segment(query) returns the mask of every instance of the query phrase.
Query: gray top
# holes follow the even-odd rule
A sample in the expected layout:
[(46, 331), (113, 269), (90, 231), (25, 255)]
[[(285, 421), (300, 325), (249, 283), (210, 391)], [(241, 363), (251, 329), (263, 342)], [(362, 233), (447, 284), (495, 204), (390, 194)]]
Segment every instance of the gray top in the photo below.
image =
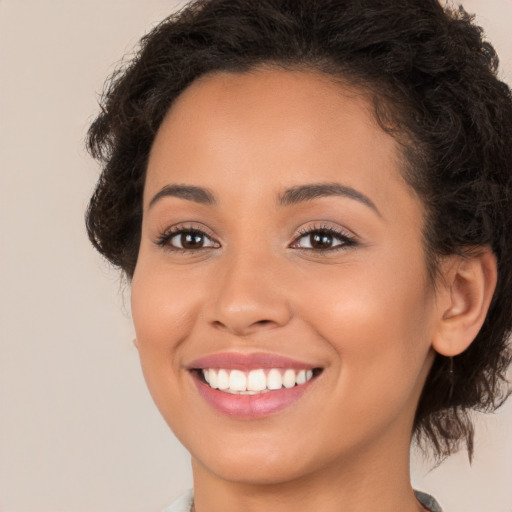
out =
[[(188, 490), (162, 512), (190, 512), (193, 504), (193, 490)], [(443, 512), (436, 500), (431, 496), (425, 493), (419, 491), (415, 491), (415, 495), (420, 503), (431, 512)]]
[(162, 512), (190, 512), (193, 502), (193, 491), (194, 490), (190, 489), (183, 494), (175, 501)]
[(437, 501), (431, 496), (428, 494), (415, 490), (415, 495), (418, 500), (425, 508), (431, 512), (442, 512), (441, 508)]

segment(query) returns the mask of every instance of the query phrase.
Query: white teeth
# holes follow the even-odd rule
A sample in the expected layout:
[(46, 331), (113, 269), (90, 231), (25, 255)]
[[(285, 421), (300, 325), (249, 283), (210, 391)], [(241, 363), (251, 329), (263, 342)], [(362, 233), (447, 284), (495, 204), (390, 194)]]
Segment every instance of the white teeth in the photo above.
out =
[(229, 387), (230, 391), (247, 391), (247, 379), (245, 375), (242, 371), (238, 370), (232, 370), (229, 377)]
[(271, 390), (274, 390), (281, 389), (282, 385), (282, 379), (281, 372), (277, 369), (271, 369), (268, 374), (267, 379), (267, 388)]
[(248, 373), (235, 369), (231, 370), (221, 369), (203, 369), (202, 372), (204, 379), (212, 388), (235, 394), (245, 394), (252, 395), (285, 388), (289, 389), (297, 385), (301, 385), (312, 379), (313, 375), (313, 370), (299, 370), (273, 368), (267, 371), (263, 369), (252, 370)]
[(295, 371), (291, 369), (287, 369), (289, 370), (286, 370), (283, 376), (283, 386), (288, 389), (294, 387), (295, 385), (296, 378), (295, 373)]
[(298, 372), (296, 378), (296, 384), (298, 385), (302, 384), (306, 382), (306, 371), (304, 370), (302, 370)]
[(222, 369), (218, 371), (217, 376), (217, 385), (218, 389), (223, 390), (225, 390), (229, 388), (229, 376), (227, 371)]
[(264, 371), (261, 369), (257, 370), (253, 370), (249, 372), (247, 382), (247, 391), (261, 391), (266, 389), (267, 385), (266, 377)]
[(205, 380), (209, 383), (211, 387), (215, 389), (218, 388), (218, 381), (217, 372), (214, 371), (216, 370), (209, 370), (205, 371)]

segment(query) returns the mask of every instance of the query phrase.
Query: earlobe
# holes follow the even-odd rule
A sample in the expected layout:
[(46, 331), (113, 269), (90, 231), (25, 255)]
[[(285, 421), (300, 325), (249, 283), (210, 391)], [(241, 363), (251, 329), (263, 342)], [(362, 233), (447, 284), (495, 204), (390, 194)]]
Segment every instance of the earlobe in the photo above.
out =
[(458, 355), (468, 348), (477, 335), (484, 322), (497, 283), (497, 265), (496, 258), (490, 247), (483, 247), (470, 255), (451, 257), (443, 274), (443, 281), (438, 291), (439, 322), (433, 341), (433, 348), (439, 353), (448, 357)]

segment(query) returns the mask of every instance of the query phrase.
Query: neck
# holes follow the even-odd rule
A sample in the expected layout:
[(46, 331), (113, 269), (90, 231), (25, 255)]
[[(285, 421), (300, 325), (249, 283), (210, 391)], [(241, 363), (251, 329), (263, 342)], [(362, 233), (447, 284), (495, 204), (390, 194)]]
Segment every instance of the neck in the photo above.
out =
[(387, 445), (384, 453), (378, 453), (373, 449), (358, 452), (357, 457), (348, 456), (344, 460), (297, 478), (284, 479), (280, 482), (270, 484), (239, 481), (228, 481), (214, 474), (194, 458), (192, 462), (195, 497), (195, 512), (268, 512), (288, 512), (293, 509), (302, 512), (367, 512), (375, 511), (384, 512), (416, 512), (425, 510), (416, 499), (410, 484), (409, 463), (409, 445), (401, 446), (392, 443)]

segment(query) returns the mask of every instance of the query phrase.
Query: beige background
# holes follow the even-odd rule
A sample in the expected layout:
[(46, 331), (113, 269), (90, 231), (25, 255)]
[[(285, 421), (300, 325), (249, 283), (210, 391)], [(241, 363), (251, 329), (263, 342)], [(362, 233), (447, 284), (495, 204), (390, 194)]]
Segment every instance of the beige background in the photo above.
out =
[[(82, 149), (86, 127), (97, 111), (96, 100), (104, 79), (120, 57), (133, 48), (140, 35), (175, 8), (178, 2), (158, 0), (0, 0), (0, 469), (0, 512), (127, 512), (158, 511), (192, 483), (187, 456), (158, 415), (145, 388), (132, 342), (133, 333), (127, 309), (129, 290), (119, 284), (118, 276), (91, 250), (83, 227), (83, 213), (98, 170)], [(476, 458), (471, 468), (464, 455), (454, 457), (432, 472), (415, 457), (413, 473), (415, 486), (434, 493), (448, 512), (512, 512), (512, 402), (493, 417), (478, 420)], [(476, 12), (502, 57), (505, 77), (512, 83), (512, 44), (507, 30), (512, 26), (512, 0), (466, 0), (466, 8)]]

